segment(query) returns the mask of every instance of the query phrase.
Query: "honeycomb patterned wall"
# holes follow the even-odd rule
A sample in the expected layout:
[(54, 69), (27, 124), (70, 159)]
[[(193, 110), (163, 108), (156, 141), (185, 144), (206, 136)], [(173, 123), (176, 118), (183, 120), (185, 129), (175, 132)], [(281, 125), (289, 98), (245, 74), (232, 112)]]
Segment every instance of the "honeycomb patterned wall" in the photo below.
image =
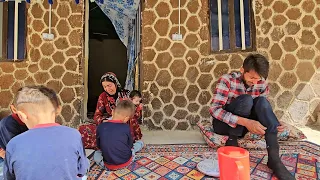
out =
[(36, 3), (33, 0), (31, 5), (28, 5), (28, 16), (27, 21), (28, 25), (27, 42), (27, 58), (22, 62), (0, 62), (0, 111), (1, 117), (10, 113), (8, 107), (12, 100), (16, 91), (22, 86), (35, 84), (40, 85), (45, 85), (53, 89), (58, 93), (63, 105), (62, 113), (58, 118), (58, 122), (69, 126), (76, 127), (80, 121), (80, 115), (82, 111), (81, 106), (83, 95), (82, 77), (83, 43), (83, 32), (84, 6), (80, 3), (77, 6), (73, 0), (60, 0), (54, 1), (52, 16), (52, 32), (56, 38), (52, 41), (47, 41), (42, 39), (42, 33), (48, 32), (49, 5), (47, 0), (43, 0), (42, 3)]
[[(143, 13), (142, 38), (143, 84), (143, 95), (146, 101), (144, 112), (145, 121), (150, 129), (177, 130), (187, 130), (193, 128), (197, 122), (204, 120), (210, 120), (209, 107), (215, 82), (221, 75), (240, 68), (244, 59), (249, 53), (234, 53), (214, 54), (210, 52), (208, 0), (181, 0), (181, 17), (183, 41), (171, 41), (171, 34), (178, 32), (178, 0), (145, 0)], [(320, 106), (320, 73), (318, 69), (320, 65), (320, 11), (320, 0), (253, 0), (255, 15), (257, 51), (263, 54), (269, 58), (271, 66), (269, 77), (270, 87), (270, 101), (279, 119), (299, 125), (303, 125), (316, 121)]]

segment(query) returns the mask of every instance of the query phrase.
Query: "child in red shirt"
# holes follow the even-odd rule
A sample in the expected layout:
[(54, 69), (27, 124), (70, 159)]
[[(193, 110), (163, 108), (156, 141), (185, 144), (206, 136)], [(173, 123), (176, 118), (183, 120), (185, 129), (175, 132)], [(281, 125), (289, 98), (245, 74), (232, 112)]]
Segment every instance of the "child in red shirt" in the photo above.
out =
[(128, 121), (129, 125), (130, 125), (130, 129), (133, 141), (135, 142), (142, 139), (142, 135), (141, 130), (139, 124), (141, 124), (142, 105), (141, 100), (142, 100), (142, 96), (140, 92), (136, 90), (132, 90), (129, 96), (131, 100), (135, 106), (136, 109), (133, 118)]

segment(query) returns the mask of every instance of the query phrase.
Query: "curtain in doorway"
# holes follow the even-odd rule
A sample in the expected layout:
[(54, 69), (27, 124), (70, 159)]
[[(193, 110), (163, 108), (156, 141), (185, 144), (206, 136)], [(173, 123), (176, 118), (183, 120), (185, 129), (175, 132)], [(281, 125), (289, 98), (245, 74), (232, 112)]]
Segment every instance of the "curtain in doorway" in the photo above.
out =
[(134, 79), (135, 61), (139, 51), (136, 45), (137, 44), (136, 32), (136, 23), (137, 11), (140, 4), (140, 0), (97, 0), (96, 3), (110, 20), (111, 20), (120, 39), (127, 48), (128, 67), (125, 88), (129, 90), (132, 90), (134, 86)]

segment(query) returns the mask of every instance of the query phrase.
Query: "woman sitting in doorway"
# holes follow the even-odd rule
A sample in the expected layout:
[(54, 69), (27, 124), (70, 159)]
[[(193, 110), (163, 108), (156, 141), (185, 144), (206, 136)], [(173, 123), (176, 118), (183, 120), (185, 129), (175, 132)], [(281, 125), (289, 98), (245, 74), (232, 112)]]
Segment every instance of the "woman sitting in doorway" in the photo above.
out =
[(115, 74), (111, 72), (108, 72), (101, 77), (100, 82), (104, 90), (105, 91), (100, 94), (97, 104), (96, 109), (94, 116), (94, 120), (97, 125), (101, 123), (104, 120), (108, 120), (112, 115), (112, 111), (115, 107), (118, 101), (124, 99), (128, 99), (129, 95), (129, 91), (121, 88), (121, 85), (118, 80)]
[[(104, 90), (99, 96), (94, 116), (94, 124), (88, 124), (80, 126), (79, 128), (85, 148), (90, 148), (96, 149), (96, 127), (100, 124), (105, 120), (110, 120), (112, 115), (112, 111), (116, 106), (117, 102), (125, 99), (129, 99), (129, 95), (130, 91), (123, 89), (115, 74), (111, 72), (107, 72), (101, 77), (100, 82)], [(138, 123), (137, 123), (135, 118), (131, 119), (133, 120), (128, 121), (131, 131), (133, 131), (136, 136), (134, 137), (140, 136), (134, 140), (140, 140), (142, 137), (141, 131)]]

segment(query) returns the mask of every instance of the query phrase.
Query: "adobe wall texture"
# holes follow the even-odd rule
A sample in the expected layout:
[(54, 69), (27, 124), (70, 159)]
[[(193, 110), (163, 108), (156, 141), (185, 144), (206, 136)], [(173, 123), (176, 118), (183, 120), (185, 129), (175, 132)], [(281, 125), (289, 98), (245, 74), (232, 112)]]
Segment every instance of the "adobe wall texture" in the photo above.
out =
[[(240, 68), (244, 59), (249, 53), (236, 53), (214, 54), (210, 52), (209, 29), (208, 0), (181, 0), (182, 9), (181, 14), (183, 41), (171, 41), (171, 34), (178, 32), (178, 0), (146, 0), (144, 6), (142, 32), (143, 89), (143, 93), (146, 103), (144, 111), (145, 121), (150, 129), (179, 130), (187, 130), (193, 127), (198, 122), (204, 120), (210, 120), (209, 107), (216, 81), (221, 75)], [(318, 69), (320, 65), (320, 23), (320, 0), (254, 0), (253, 4), (255, 15), (257, 51), (267, 56), (271, 65), (269, 79), (271, 91), (270, 96), (270, 101), (279, 119), (296, 124), (301, 125), (315, 121), (319, 112), (320, 92), (320, 73)]]
[[(189, 130), (199, 121), (211, 119), (208, 110), (216, 80), (224, 73), (239, 69), (247, 53), (214, 54), (210, 52), (209, 29), (208, 0), (181, 0), (182, 10), (182, 33), (184, 37), (183, 42), (173, 42), (170, 36), (178, 31), (178, 0), (146, 0), (144, 5), (142, 30), (143, 92), (146, 104), (144, 110), (145, 121), (150, 129), (177, 130)], [(316, 121), (320, 106), (320, 73), (318, 69), (320, 65), (320, 26), (318, 22), (320, 18), (320, 0), (306, 0), (302, 2), (298, 0), (254, 0), (257, 51), (267, 56), (271, 64), (269, 79), (271, 89), (270, 98), (271, 103), (278, 117), (285, 121), (300, 125)], [(82, 105), (83, 95), (83, 32), (84, 6), (82, 1), (78, 6), (73, 0), (59, 0), (54, 2), (52, 20), (52, 28), (56, 38), (52, 41), (46, 41), (41, 38), (41, 34), (48, 31), (48, 12), (49, 6), (45, 0), (43, 4), (33, 4), (28, 7), (28, 25), (27, 48), (28, 56), (26, 60), (20, 63), (0, 62), (0, 116), (10, 113), (8, 107), (12, 101), (14, 94), (20, 86), (34, 84), (43, 84), (56, 90), (63, 104), (62, 114), (58, 118), (59, 122), (69, 126), (75, 127), (79, 125), (83, 109)]]
[(83, 4), (76, 5), (73, 0), (58, 0), (54, 1), (52, 17), (52, 32), (55, 36), (54, 41), (47, 41), (42, 39), (42, 33), (48, 32), (48, 28), (49, 8), (48, 1), (43, 1), (43, 3), (35, 3), (28, 5), (28, 16), (27, 21), (28, 25), (27, 42), (27, 57), (25, 61), (21, 62), (0, 62), (0, 111), (1, 117), (10, 113), (8, 107), (12, 100), (16, 91), (21, 87), (25, 85), (45, 85), (53, 89), (58, 93), (63, 105), (62, 113), (58, 118), (58, 122), (73, 127), (77, 127), (81, 119), (80, 115), (82, 111), (83, 83), (82, 71), (83, 55), (83, 30), (84, 8)]

